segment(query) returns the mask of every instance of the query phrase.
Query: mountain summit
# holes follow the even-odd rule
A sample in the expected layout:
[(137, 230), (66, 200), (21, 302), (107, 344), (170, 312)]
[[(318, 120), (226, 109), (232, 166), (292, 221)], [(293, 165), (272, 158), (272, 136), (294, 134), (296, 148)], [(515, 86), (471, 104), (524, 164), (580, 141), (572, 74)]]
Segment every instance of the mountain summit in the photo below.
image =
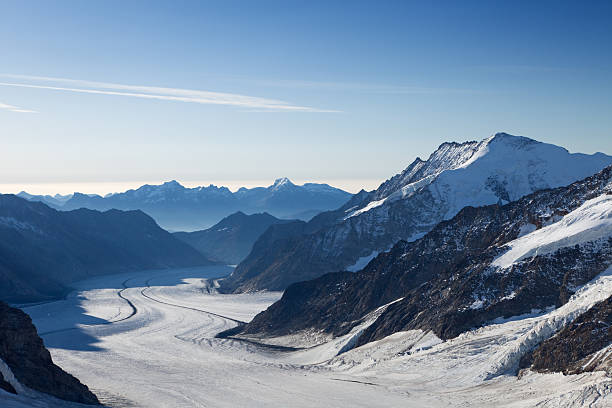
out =
[(295, 184), (292, 183), (289, 179), (290, 178), (283, 177), (282, 178), (276, 179), (274, 183), (271, 187), (271, 189), (276, 190), (283, 188), (291, 187), (295, 187)]
[(443, 143), (424, 161), (418, 158), (399, 174), (384, 182), (374, 192), (357, 194), (339, 210), (321, 214), (297, 231), (287, 234), (280, 229), (277, 241), (269, 234), (263, 234), (269, 245), (254, 245), (254, 250), (237, 268), (224, 285), (225, 291), (281, 290), (291, 283), (314, 278), (328, 272), (360, 269), (379, 252), (387, 250), (399, 240), (413, 241), (423, 236), (441, 221), (450, 219), (466, 206), (476, 207), (491, 204), (504, 204), (539, 190), (564, 186), (593, 174), (612, 163), (612, 157), (601, 153), (589, 155), (569, 152), (562, 147), (537, 141), (526, 137), (498, 133), (481, 141)]

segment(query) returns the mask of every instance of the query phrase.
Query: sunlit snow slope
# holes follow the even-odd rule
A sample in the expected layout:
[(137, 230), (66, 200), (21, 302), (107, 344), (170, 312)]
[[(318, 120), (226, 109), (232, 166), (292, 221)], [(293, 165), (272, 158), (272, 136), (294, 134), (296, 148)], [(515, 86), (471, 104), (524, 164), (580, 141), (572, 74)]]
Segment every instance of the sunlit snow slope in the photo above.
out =
[(554, 252), (560, 248), (582, 244), (586, 242), (595, 241), (612, 236), (612, 195), (608, 194), (603, 195), (587, 201), (578, 208), (571, 212), (555, 223), (521, 237), (507, 244), (510, 249), (495, 260), (492, 264), (499, 267), (508, 267), (520, 260), (537, 255), (542, 255)]

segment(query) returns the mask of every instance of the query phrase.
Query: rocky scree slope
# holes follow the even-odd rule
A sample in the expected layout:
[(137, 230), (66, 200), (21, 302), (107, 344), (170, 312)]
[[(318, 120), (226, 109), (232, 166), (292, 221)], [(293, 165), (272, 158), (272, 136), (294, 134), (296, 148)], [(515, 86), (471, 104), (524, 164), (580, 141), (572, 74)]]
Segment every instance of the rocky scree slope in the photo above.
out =
[[(282, 290), (292, 283), (315, 278), (329, 272), (351, 269), (361, 261), (388, 249), (399, 240), (412, 241), (423, 236), (441, 221), (450, 219), (464, 207), (507, 203), (538, 190), (562, 186), (596, 173), (612, 163), (612, 157), (599, 153), (593, 155), (571, 154), (564, 148), (535, 141), (529, 138), (499, 133), (480, 142), (444, 143), (425, 161), (417, 159), (405, 170), (384, 183), (375, 192), (362, 192), (338, 210), (321, 214), (301, 229), (289, 235), (280, 234), (271, 251), (266, 246), (255, 244), (252, 252), (222, 285), (225, 291), (241, 292), (264, 289)], [(261, 238), (269, 243), (273, 241), (269, 235)]]
[[(378, 307), (394, 301), (359, 337), (357, 346), (377, 340), (399, 331), (414, 329), (430, 330), (442, 339), (452, 338), (470, 329), (487, 324), (497, 318), (507, 318), (554, 306), (563, 305), (578, 288), (606, 269), (612, 262), (612, 165), (597, 174), (566, 187), (540, 191), (503, 206), (496, 204), (478, 208), (466, 207), (450, 220), (442, 222), (422, 238), (412, 242), (400, 241), (387, 252), (379, 255), (358, 273), (343, 272), (327, 274), (314, 280), (296, 283), (287, 288), (281, 299), (238, 330), (243, 336), (264, 337), (280, 336), (313, 330), (336, 336), (344, 335), (363, 321), (364, 316)], [(544, 235), (551, 242), (541, 242), (539, 235)], [(529, 249), (523, 241), (531, 242)]]

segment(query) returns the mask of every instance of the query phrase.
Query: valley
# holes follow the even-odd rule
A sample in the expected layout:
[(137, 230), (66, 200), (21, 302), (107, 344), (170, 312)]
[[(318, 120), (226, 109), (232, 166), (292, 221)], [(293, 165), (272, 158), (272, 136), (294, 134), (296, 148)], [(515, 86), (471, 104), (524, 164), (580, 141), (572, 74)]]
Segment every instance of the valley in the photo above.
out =
[[(203, 267), (134, 272), (94, 278), (79, 282), (65, 300), (36, 305), (24, 309), (32, 318), (57, 364), (86, 383), (103, 404), (113, 407), (171, 406), (175, 407), (290, 406), (371, 407), (402, 406), (406, 407), (484, 405), (507, 406), (555, 406), (560, 397), (571, 407), (588, 403), (603, 407), (608, 401), (603, 398), (612, 388), (612, 381), (602, 372), (573, 375), (529, 373), (518, 377), (499, 368), (525, 336), (549, 319), (555, 320), (555, 311), (484, 327), (443, 343), (435, 335), (417, 330), (402, 332), (335, 356), (351, 339), (350, 334), (316, 347), (287, 352), (233, 339), (214, 338), (217, 333), (249, 320), (280, 298), (280, 291), (225, 295), (215, 292), (216, 279), (231, 273), (231, 268), (220, 266)], [(46, 397), (19, 396), (5, 399), (6, 407), (80, 406), (66, 402), (49, 401)], [(595, 301), (594, 293), (610, 293), (612, 275), (605, 273), (586, 286), (581, 298)], [(579, 303), (570, 301), (565, 309)]]

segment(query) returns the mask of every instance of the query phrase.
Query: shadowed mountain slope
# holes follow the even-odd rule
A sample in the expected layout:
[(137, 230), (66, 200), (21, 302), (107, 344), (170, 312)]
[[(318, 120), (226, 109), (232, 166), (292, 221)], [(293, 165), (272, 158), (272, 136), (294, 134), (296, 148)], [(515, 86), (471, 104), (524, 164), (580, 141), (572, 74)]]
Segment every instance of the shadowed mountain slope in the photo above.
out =
[(83, 209), (64, 212), (55, 210), (40, 202), (31, 202), (12, 195), (0, 195), (0, 299), (15, 302), (23, 302), (57, 297), (65, 293), (71, 282), (95, 275), (145, 269), (206, 265), (212, 263), (194, 249), (162, 229), (148, 216), (140, 211), (128, 211), (110, 210), (105, 212)]

